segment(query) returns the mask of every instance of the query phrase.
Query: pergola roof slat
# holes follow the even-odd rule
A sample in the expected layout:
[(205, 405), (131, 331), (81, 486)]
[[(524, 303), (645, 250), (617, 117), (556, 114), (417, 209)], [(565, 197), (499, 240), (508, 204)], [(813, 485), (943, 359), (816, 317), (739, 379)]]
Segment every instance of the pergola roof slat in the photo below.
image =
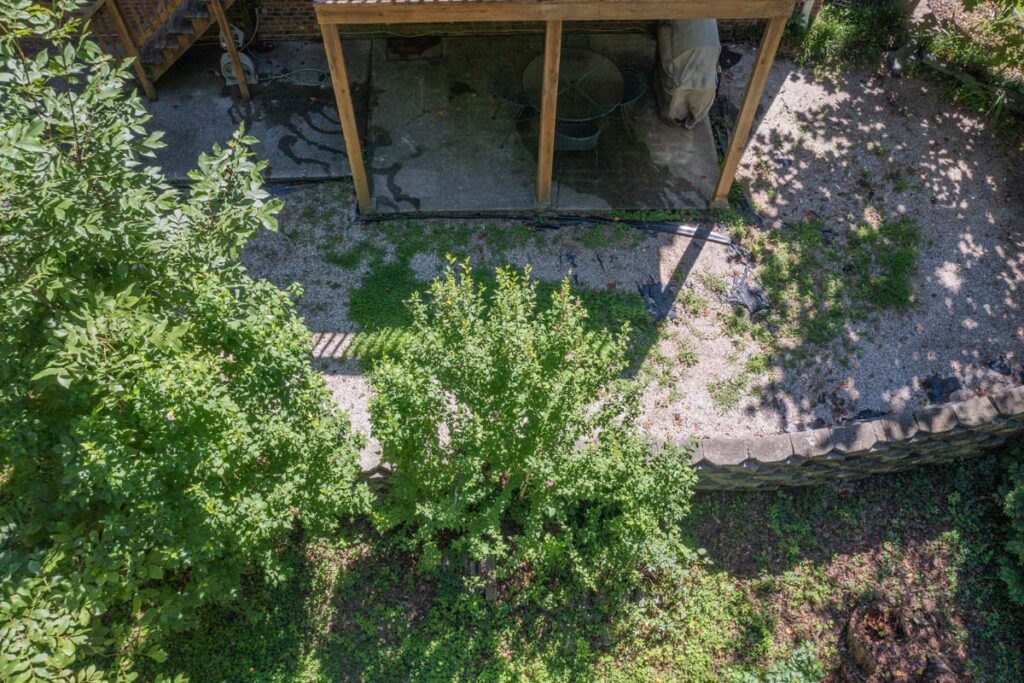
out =
[(562, 20), (567, 21), (641, 20), (713, 18), (724, 19), (763, 19), (791, 15), (795, 0), (316, 0), (316, 13), (321, 24), (400, 23), (431, 23)]

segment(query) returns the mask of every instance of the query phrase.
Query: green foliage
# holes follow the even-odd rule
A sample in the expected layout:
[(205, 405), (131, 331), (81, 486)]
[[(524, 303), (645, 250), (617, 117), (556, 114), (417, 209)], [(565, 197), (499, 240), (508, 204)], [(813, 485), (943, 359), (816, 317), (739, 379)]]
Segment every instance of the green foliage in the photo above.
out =
[[(447, 232), (438, 232), (439, 240), (434, 243), (412, 235), (406, 236), (404, 227), (399, 234), (393, 234), (396, 259), (389, 262), (382, 258), (371, 260), (369, 270), (349, 295), (349, 316), (360, 328), (347, 352), (361, 359), (368, 368), (382, 356), (396, 353), (410, 338), (411, 315), (405, 303), (413, 294), (426, 292), (428, 284), (417, 279), (409, 261), (417, 253), (442, 254), (458, 245), (444, 238)], [(658, 335), (658, 327), (646, 310), (642, 299), (636, 291), (580, 290), (575, 293), (589, 313), (586, 322), (590, 330), (620, 330), (624, 324), (629, 324), (630, 336), (627, 353), (631, 367), (638, 366)], [(554, 283), (539, 281), (537, 285), (539, 305), (545, 307), (558, 286)], [(481, 283), (493, 285), (493, 274), (486, 272), (477, 276)], [(427, 225), (428, 234), (434, 231)]]
[(687, 287), (682, 290), (680, 300), (684, 309), (689, 315), (694, 316), (702, 314), (707, 308), (709, 303), (706, 298), (700, 295), (691, 287)]
[(339, 251), (331, 250), (324, 256), (327, 262), (342, 268), (355, 268), (361, 265), (366, 260), (374, 261), (383, 257), (383, 250), (368, 240), (364, 240), (345, 251)]
[(614, 621), (596, 618), (591, 604), (581, 599), (560, 604), (556, 611), (504, 602), (489, 603), (449, 574), (431, 578), (412, 569), (416, 559), (394, 547), (390, 536), (355, 532), (355, 538), (286, 554), (294, 566), (283, 585), (249, 582), (241, 602), (202, 609), (199, 627), (167, 644), (168, 661), (151, 665), (150, 672), (187, 673), (192, 681), (610, 681), (761, 681), (795, 671), (817, 682), (810, 654), (816, 653), (829, 677), (838, 678), (846, 653), (842, 645), (847, 614), (867, 599), (889, 599), (938, 625), (927, 631), (962, 680), (1024, 681), (1024, 612), (1006, 599), (1006, 589), (994, 568), (1006, 524), (992, 487), (1003, 466), (992, 456), (834, 485), (773, 492), (708, 492), (696, 495), (684, 529), (707, 546), (713, 565), (698, 564), (657, 584)]
[(913, 279), (917, 271), (917, 255), (920, 238), (919, 230), (911, 218), (904, 216), (870, 225), (866, 223), (849, 227), (843, 235), (834, 236), (820, 220), (803, 221), (759, 236), (751, 243), (751, 252), (759, 263), (759, 279), (773, 306), (763, 317), (753, 320), (738, 314), (725, 320), (726, 330), (734, 334), (748, 334), (771, 349), (786, 341), (826, 345), (835, 340), (851, 321), (863, 317), (874, 308), (905, 309), (913, 303)]
[(632, 248), (638, 245), (645, 237), (645, 232), (627, 223), (621, 222), (611, 224), (597, 224), (584, 228), (580, 237), (581, 244), (588, 249), (595, 250), (610, 247)]
[[(965, 67), (976, 76), (994, 81), (998, 85), (1014, 87), (1019, 91), (1024, 90), (1024, 0), (987, 0), (990, 11), (975, 14), (969, 18), (965, 27), (947, 27), (935, 36), (930, 48), (955, 63)], [(963, 0), (967, 10), (974, 10), (986, 0)]]
[(715, 380), (708, 383), (707, 390), (715, 406), (722, 412), (729, 412), (738, 407), (744, 396), (747, 388), (747, 377), (742, 373), (734, 378), (723, 380)]
[(866, 64), (876, 62), (883, 52), (902, 44), (907, 34), (906, 0), (876, 0), (869, 2), (826, 3), (804, 36), (798, 59), (804, 64), (823, 67), (832, 67), (850, 63)]
[[(157, 635), (187, 625), (198, 604), (233, 599), (243, 575), (258, 571), (274, 582), (285, 573), (275, 551), (300, 525), (311, 538), (333, 530), (339, 515), (362, 510), (369, 496), (352, 485), (358, 470), (358, 443), (308, 359), (311, 339), (286, 293), (246, 276), (236, 257), (247, 238), (260, 228), (273, 228), (279, 205), (262, 191), (261, 165), (253, 163), (244, 134), (201, 158), (186, 200), (141, 160), (159, 145), (159, 134), (145, 134), (146, 114), (137, 97), (125, 96), (126, 66), (104, 57), (67, 14), (16, 0), (0, 9), (0, 310), (0, 568), (0, 678), (18, 680), (126, 675), (136, 657), (163, 658)], [(51, 46), (28, 57), (17, 40), (27, 35), (42, 38)]]
[(371, 405), (371, 422), (383, 448), (382, 459), (393, 466), (389, 504), (377, 514), (380, 528), (400, 530), (429, 569), (470, 559), (493, 565), (497, 581), (532, 578), (528, 588), (543, 591), (546, 579), (552, 591), (585, 588), (621, 596), (655, 570), (673, 567), (683, 550), (675, 526), (687, 511), (693, 478), (684, 452), (671, 448), (655, 454), (631, 432), (636, 410), (636, 389), (616, 379), (625, 366), (626, 330), (613, 334), (587, 329), (585, 309), (566, 284), (552, 293), (550, 307), (538, 311), (536, 287), (527, 274), (499, 269), (491, 294), (475, 282), (467, 266), (449, 268), (431, 287), (426, 300), (416, 295), (409, 304), (413, 321), (410, 342), (393, 357), (379, 363), (372, 375), (377, 394)]
[(1024, 605), (1024, 444), (1017, 444), (1007, 455), (1007, 482), (1003, 492), (1003, 510), (1008, 521), (1006, 548), (1010, 556), (1001, 563), (1000, 574), (1006, 584), (1011, 600), (1020, 605)]
[(856, 278), (857, 296), (872, 305), (885, 308), (904, 309), (912, 303), (912, 292), (911, 281), (916, 272), (917, 247), (921, 237), (914, 221), (905, 216), (875, 226), (864, 223), (850, 231), (848, 239), (850, 266)]
[(935, 71), (938, 78), (948, 83), (954, 100), (984, 114), (1003, 126), (1011, 136), (1019, 137), (1020, 127), (1013, 117), (1020, 118), (1021, 108), (1024, 104), (1024, 3), (1019, 0), (1003, 0), (988, 3), (988, 11), (965, 15), (958, 21), (949, 23), (926, 38), (925, 50), (940, 63), (962, 73), (961, 78), (953, 78), (943, 71)]
[(806, 642), (797, 646), (787, 657), (776, 662), (761, 674), (749, 673), (728, 679), (737, 683), (817, 683), (825, 678), (825, 670), (815, 651), (813, 644)]

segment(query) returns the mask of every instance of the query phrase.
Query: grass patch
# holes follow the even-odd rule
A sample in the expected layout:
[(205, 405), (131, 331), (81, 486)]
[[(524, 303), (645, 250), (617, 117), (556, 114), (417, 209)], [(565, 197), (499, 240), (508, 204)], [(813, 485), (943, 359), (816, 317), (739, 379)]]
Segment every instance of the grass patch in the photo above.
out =
[(697, 365), (699, 361), (699, 358), (697, 354), (689, 344), (680, 342), (676, 357), (678, 364), (684, 367), (692, 367)]
[(788, 649), (773, 646), (774, 619), (759, 610), (740, 584), (726, 574), (699, 567), (655, 588), (659, 598), (632, 605), (620, 620), (609, 623), (596, 620), (590, 607), (580, 604), (524, 609), (488, 603), (479, 595), (465, 590), (459, 575), (429, 577), (416, 572), (414, 559), (394, 546), (387, 537), (359, 533), (334, 547), (291, 548), (288, 553), (289, 579), (275, 589), (253, 580), (236, 606), (203, 610), (200, 627), (175, 639), (167, 648), (170, 658), (162, 665), (148, 663), (152, 673), (184, 672), (193, 681), (518, 681), (737, 680), (746, 673), (757, 673), (786, 657)]
[(843, 235), (832, 235), (821, 220), (805, 221), (753, 237), (750, 250), (759, 265), (758, 278), (771, 300), (771, 309), (753, 321), (738, 311), (726, 316), (722, 324), (730, 334), (750, 336), (767, 348), (779, 350), (786, 342), (795, 347), (808, 344), (824, 346), (839, 338), (851, 321), (862, 319), (877, 309), (903, 310), (913, 304), (912, 280), (915, 274), (920, 235), (914, 221), (906, 216), (872, 225), (864, 224), (852, 227)]
[(596, 250), (618, 246), (632, 247), (637, 245), (645, 238), (645, 232), (627, 223), (620, 223), (610, 224), (602, 223), (583, 228), (579, 238), (580, 243), (585, 247), (591, 250)]
[[(717, 209), (696, 209), (674, 210), (664, 209), (624, 210), (612, 211), (611, 215), (614, 220), (640, 223), (714, 222), (719, 223), (730, 229), (746, 225), (748, 221), (742, 213), (731, 207)], [(743, 192), (730, 193), (730, 202), (739, 204)]]
[(864, 223), (849, 232), (849, 258), (858, 291), (855, 297), (882, 308), (903, 309), (913, 303), (911, 281), (916, 272), (917, 248), (921, 237), (914, 221), (908, 217), (902, 217), (874, 227)]
[(743, 373), (736, 377), (726, 380), (718, 380), (708, 383), (707, 390), (715, 406), (722, 412), (730, 412), (739, 406), (746, 393), (749, 379)]
[[(349, 293), (348, 318), (360, 327), (346, 353), (372, 365), (375, 359), (396, 351), (408, 338), (412, 318), (406, 303), (416, 293), (425, 294), (429, 284), (418, 280), (410, 262), (414, 254), (423, 253), (422, 249), (409, 247), (408, 244), (396, 250), (397, 257), (392, 261), (374, 260), (360, 284)], [(636, 292), (598, 291), (579, 288), (572, 290), (587, 310), (590, 323), (594, 328), (617, 332), (627, 323), (630, 329), (630, 346), (628, 355), (632, 369), (636, 369), (657, 337), (658, 330), (643, 304), (643, 299)], [(542, 310), (548, 306), (559, 284), (537, 281), (538, 299)], [(494, 271), (487, 268), (478, 268), (475, 274), (478, 281), (489, 288), (494, 284)], [(459, 246), (451, 241), (441, 241), (440, 247)]]
[(358, 267), (366, 260), (377, 260), (383, 257), (384, 250), (369, 240), (362, 240), (345, 251), (340, 251), (330, 248), (325, 249), (324, 260), (338, 267), (349, 269)]
[(723, 276), (705, 271), (698, 275), (701, 282), (708, 291), (720, 297), (724, 297), (728, 290), (728, 280)]
[(745, 363), (745, 371), (756, 376), (766, 374), (770, 367), (770, 358), (765, 354), (755, 354), (747, 359)]
[(829, 3), (824, 6), (804, 36), (798, 52), (798, 61), (811, 66), (833, 68), (846, 64), (872, 64), (877, 62), (883, 52), (903, 43), (907, 35), (906, 0), (872, 0), (871, 2)]
[(681, 302), (685, 311), (692, 316), (700, 315), (706, 310), (709, 304), (708, 300), (704, 297), (700, 295), (691, 287), (684, 287), (681, 294)]
[(931, 35), (926, 50), (943, 62), (958, 68), (992, 88), (991, 95), (997, 95), (1001, 89), (1019, 96), (1024, 95), (1024, 27), (1010, 8), (990, 14), (976, 13), (968, 18), (962, 25), (947, 26)]
[[(392, 221), (379, 224), (378, 229), (380, 237), (393, 245), (395, 258), (401, 262), (407, 262), (418, 253), (452, 254), (459, 257), (467, 255), (475, 228), (462, 224), (449, 225), (437, 223), (426, 223), (414, 221)], [(498, 228), (490, 228), (485, 233), (489, 233)], [(498, 240), (505, 238), (493, 237)]]

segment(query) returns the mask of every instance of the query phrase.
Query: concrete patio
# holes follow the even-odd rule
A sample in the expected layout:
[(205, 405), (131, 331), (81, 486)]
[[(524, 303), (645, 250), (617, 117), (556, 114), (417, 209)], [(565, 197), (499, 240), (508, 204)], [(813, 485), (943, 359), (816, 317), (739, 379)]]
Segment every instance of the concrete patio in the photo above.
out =
[[(442, 40), (443, 56), (425, 59), (389, 60), (385, 40), (374, 40), (371, 74), (372, 103), (368, 112), (366, 152), (374, 209), (382, 213), (437, 213), (448, 214), (517, 212), (534, 210), (537, 166), (537, 119), (515, 123), (509, 113), (499, 108), (490, 83), (499, 75), (511, 81), (521, 78), (524, 67), (542, 50), (542, 36), (452, 37)], [(660, 122), (651, 90), (633, 114), (629, 133), (618, 115), (605, 118), (597, 152), (556, 152), (552, 206), (555, 211), (578, 212), (658, 208), (706, 207), (719, 171), (710, 124), (705, 120), (692, 131)], [(649, 72), (654, 68), (655, 41), (647, 35), (566, 35), (565, 46), (585, 47), (608, 57), (619, 66)]]
[[(507, 112), (498, 110), (490, 82), (498, 75), (515, 80), (543, 47), (542, 35), (447, 37), (422, 58), (397, 58), (384, 38), (345, 41), (358, 125), (361, 129), (375, 210), (381, 213), (496, 214), (534, 211), (537, 164), (537, 120), (514, 122)], [(329, 79), (317, 84), (318, 71), (327, 71), (324, 50), (320, 43), (285, 42), (265, 51), (249, 50), (260, 78), (250, 103), (242, 103), (235, 88), (228, 88), (219, 74), (220, 50), (215, 46), (199, 46), (186, 55), (159, 84), (159, 100), (146, 104), (153, 117), (151, 128), (165, 131), (168, 146), (158, 152), (158, 162), (172, 181), (185, 181), (199, 154), (228, 139), (240, 123), (260, 141), (254, 152), (270, 162), (266, 177), (276, 182), (333, 179), (351, 175)], [(554, 162), (553, 210), (571, 213), (657, 208), (706, 207), (719, 169), (710, 126), (706, 121), (691, 131), (661, 123), (650, 91), (631, 116), (630, 132), (617, 115), (606, 118), (597, 152), (557, 152)], [(575, 34), (565, 36), (565, 45), (586, 48), (607, 56), (619, 67), (649, 72), (654, 68), (655, 40), (644, 34)], [(279, 75), (304, 69), (293, 76), (297, 83)]]
[[(329, 78), (325, 79), (327, 67), (322, 45), (314, 42), (282, 42), (265, 51), (254, 49), (247, 52), (255, 65), (261, 81), (252, 87), (252, 100), (246, 103), (241, 100), (236, 87), (227, 87), (220, 73), (221, 50), (215, 45), (197, 46), (184, 55), (158, 84), (158, 100), (144, 103), (153, 117), (148, 129), (165, 131), (166, 147), (157, 151), (157, 162), (171, 181), (187, 181), (187, 172), (193, 168), (200, 153), (207, 152), (216, 143), (223, 144), (241, 124), (260, 141), (254, 149), (257, 156), (269, 161), (266, 177), (274, 182), (335, 179), (351, 176)], [(365, 122), (366, 87), (370, 63), (370, 41), (351, 41), (346, 47), (346, 57), (351, 69), (356, 106)]]

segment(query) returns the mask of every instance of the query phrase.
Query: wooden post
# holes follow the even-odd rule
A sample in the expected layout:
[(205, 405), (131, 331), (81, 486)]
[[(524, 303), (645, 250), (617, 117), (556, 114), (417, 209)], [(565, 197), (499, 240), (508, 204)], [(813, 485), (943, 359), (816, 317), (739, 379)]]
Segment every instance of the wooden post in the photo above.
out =
[(711, 203), (712, 207), (721, 208), (728, 205), (728, 196), (737, 171), (739, 162), (746, 147), (757, 108), (778, 47), (787, 22), (788, 16), (779, 16), (769, 20), (762, 37), (753, 69), (747, 85), (743, 101), (722, 164), (720, 174)]
[(232, 37), (227, 19), (222, 6), (219, 0), (209, 0), (208, 5), (219, 26), (221, 38), (229, 55), (243, 101), (250, 101), (250, 93), (244, 70), (241, 63), (236, 46)]
[(132, 36), (124, 21), (123, 17), (115, 0), (104, 0), (104, 4), (112, 17), (115, 29), (128, 57), (132, 59), (132, 66), (138, 80), (149, 100), (155, 100), (157, 96), (153, 84), (146, 73), (143, 65), (139, 59), (136, 45)]
[(358, 127), (343, 52), (342, 45), (337, 26), (332, 24), (320, 24), (339, 116), (360, 211), (372, 212), (370, 191), (361, 148)]
[(562, 20), (547, 20), (544, 61), (540, 129), (539, 137), (537, 183), (536, 192), (538, 209), (548, 208), (551, 201), (554, 149), (557, 120), (556, 114), (563, 24)]

